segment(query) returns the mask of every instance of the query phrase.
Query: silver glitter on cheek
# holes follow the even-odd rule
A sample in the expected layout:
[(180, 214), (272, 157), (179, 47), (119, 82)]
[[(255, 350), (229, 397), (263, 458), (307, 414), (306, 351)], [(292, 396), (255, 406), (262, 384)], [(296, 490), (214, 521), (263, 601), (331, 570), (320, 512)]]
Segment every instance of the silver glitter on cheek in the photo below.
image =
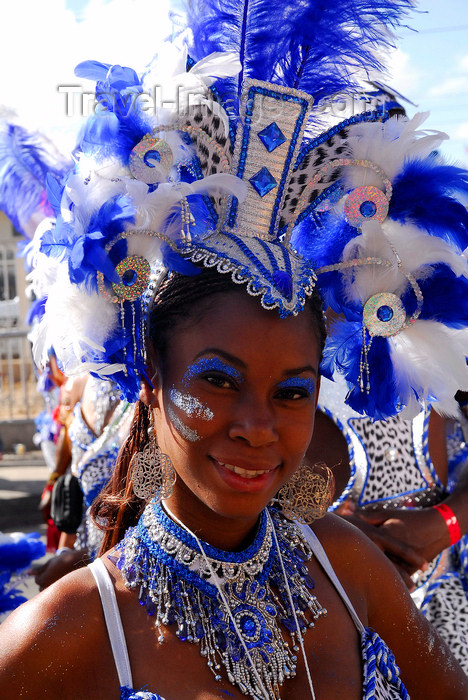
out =
[(213, 419), (214, 415), (213, 412), (198, 399), (187, 393), (184, 394), (180, 392), (174, 387), (171, 387), (169, 394), (170, 398), (174, 405), (181, 410), (188, 416), (194, 416), (208, 421)]
[(170, 405), (168, 408), (168, 415), (174, 427), (181, 436), (183, 438), (190, 442), (194, 442), (200, 440), (200, 435), (196, 431), (191, 429), (182, 422), (175, 413)]

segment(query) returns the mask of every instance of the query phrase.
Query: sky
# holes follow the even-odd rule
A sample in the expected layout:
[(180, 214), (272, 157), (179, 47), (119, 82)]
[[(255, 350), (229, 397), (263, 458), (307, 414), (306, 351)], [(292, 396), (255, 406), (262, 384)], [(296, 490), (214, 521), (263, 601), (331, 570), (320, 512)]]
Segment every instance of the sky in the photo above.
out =
[[(92, 89), (74, 77), (73, 70), (76, 63), (88, 59), (131, 66), (140, 71), (150, 60), (160, 41), (171, 34), (171, 23), (168, 18), (168, 0), (37, 0), (17, 0), (1, 4), (0, 17), (2, 36), (0, 51), (1, 111), (12, 109), (32, 128), (40, 128), (53, 137), (58, 146), (63, 149), (70, 146), (80, 120), (81, 96), (75, 96), (71, 116), (67, 116), (67, 94), (58, 90), (59, 86), (85, 85), (85, 89)], [(385, 81), (419, 106), (407, 106), (410, 117), (417, 111), (432, 111), (426, 127), (447, 132), (452, 139), (442, 149), (452, 162), (468, 165), (468, 0), (419, 0), (419, 11), (407, 21), (412, 30), (400, 29), (400, 46), (390, 58), (390, 74)]]
[(417, 111), (430, 111), (430, 116), (426, 124), (428, 128), (446, 132), (450, 137), (450, 142), (445, 143), (442, 149), (449, 158), (468, 167), (468, 2), (464, 0), (421, 0), (417, 8), (422, 12), (413, 15), (408, 23), (415, 31), (402, 30), (400, 45), (391, 61), (392, 73), (389, 83), (416, 104), (419, 108), (409, 107), (407, 113), (411, 116)]

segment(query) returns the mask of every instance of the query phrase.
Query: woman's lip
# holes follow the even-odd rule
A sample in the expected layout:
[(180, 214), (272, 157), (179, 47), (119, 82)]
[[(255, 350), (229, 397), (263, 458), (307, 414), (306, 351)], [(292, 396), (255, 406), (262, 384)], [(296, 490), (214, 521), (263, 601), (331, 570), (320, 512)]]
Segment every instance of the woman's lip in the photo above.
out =
[(262, 475), (270, 472), (274, 470), (279, 465), (271, 466), (265, 466), (261, 468), (257, 466), (246, 466), (244, 462), (242, 466), (239, 464), (235, 464), (232, 462), (223, 461), (212, 458), (215, 463), (220, 466), (224, 467), (230, 471), (236, 474), (245, 478), (255, 478)]
[[(247, 470), (236, 465), (232, 465), (221, 462), (213, 458), (211, 458), (216, 470), (224, 482), (233, 490), (252, 493), (262, 491), (269, 486), (271, 482), (274, 478), (277, 467), (273, 467), (266, 470), (256, 468)], [(235, 472), (233, 469), (241, 470), (240, 474)], [(242, 471), (249, 473), (242, 476)]]

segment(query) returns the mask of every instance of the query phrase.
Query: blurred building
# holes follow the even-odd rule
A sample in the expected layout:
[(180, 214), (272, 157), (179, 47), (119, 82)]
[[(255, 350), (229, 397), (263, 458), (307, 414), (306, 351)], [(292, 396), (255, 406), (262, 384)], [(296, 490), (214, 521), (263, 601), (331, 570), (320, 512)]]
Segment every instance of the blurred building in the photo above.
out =
[(0, 435), (5, 452), (14, 449), (15, 444), (24, 444), (28, 448), (32, 448), (32, 437), (35, 431), (34, 418), (43, 409), (42, 400), (36, 389), (36, 377), (31, 354), (30, 344), (27, 338), (28, 329), (25, 324), (25, 318), (31, 302), (26, 297), (26, 274), (23, 259), (18, 257), (18, 242), (22, 241), (21, 235), (17, 233), (7, 216), (0, 211)]

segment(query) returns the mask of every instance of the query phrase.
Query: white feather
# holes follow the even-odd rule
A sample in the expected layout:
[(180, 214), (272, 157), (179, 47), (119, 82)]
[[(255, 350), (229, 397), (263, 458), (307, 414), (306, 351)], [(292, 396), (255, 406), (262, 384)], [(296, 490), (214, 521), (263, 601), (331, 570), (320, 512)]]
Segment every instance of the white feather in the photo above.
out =
[(102, 351), (104, 343), (115, 329), (119, 321), (117, 305), (110, 302), (95, 291), (89, 291), (82, 285), (72, 284), (68, 277), (68, 266), (63, 263), (59, 266), (56, 282), (50, 287), (44, 316), (40, 323), (33, 349), (35, 360), (38, 364), (45, 364), (48, 348), (53, 345), (61, 367), (68, 376), (83, 372), (82, 363), (93, 356), (96, 350)]
[[(364, 303), (374, 294), (381, 292), (391, 292), (400, 296), (410, 284), (404, 273), (411, 273), (418, 281), (430, 277), (432, 264), (445, 263), (458, 275), (468, 276), (468, 263), (466, 258), (441, 239), (429, 236), (413, 225), (404, 226), (388, 220), (381, 225), (375, 221), (370, 221), (363, 224), (361, 233), (349, 242), (343, 252), (343, 261), (373, 257), (392, 263), (390, 267), (380, 264), (357, 266), (343, 273), (347, 299)], [(393, 247), (401, 260), (401, 267), (398, 266), (398, 258), (394, 255)]]
[[(457, 407), (454, 397), (458, 390), (468, 390), (468, 367), (465, 359), (468, 355), (468, 329), (452, 329), (438, 322), (418, 320), (411, 326), (389, 340), (391, 358), (395, 373), (397, 389), (401, 396), (411, 400), (413, 393), (412, 386), (421, 395), (435, 401), (434, 408), (439, 412), (449, 415), (454, 415)], [(418, 412), (417, 403), (412, 401), (414, 415)]]
[[(393, 118), (384, 123), (378, 122), (371, 123), (365, 122), (353, 126), (349, 128), (348, 146), (351, 152), (351, 158), (359, 160), (363, 159), (369, 160), (382, 168), (388, 178), (392, 181), (401, 170), (405, 161), (410, 158), (425, 158), (443, 142), (448, 136), (441, 132), (418, 131), (418, 129), (427, 118), (429, 113), (419, 113), (410, 120)], [(382, 178), (371, 169), (354, 166), (345, 168), (345, 176), (349, 185), (354, 188), (363, 185), (374, 185), (382, 189)]]

